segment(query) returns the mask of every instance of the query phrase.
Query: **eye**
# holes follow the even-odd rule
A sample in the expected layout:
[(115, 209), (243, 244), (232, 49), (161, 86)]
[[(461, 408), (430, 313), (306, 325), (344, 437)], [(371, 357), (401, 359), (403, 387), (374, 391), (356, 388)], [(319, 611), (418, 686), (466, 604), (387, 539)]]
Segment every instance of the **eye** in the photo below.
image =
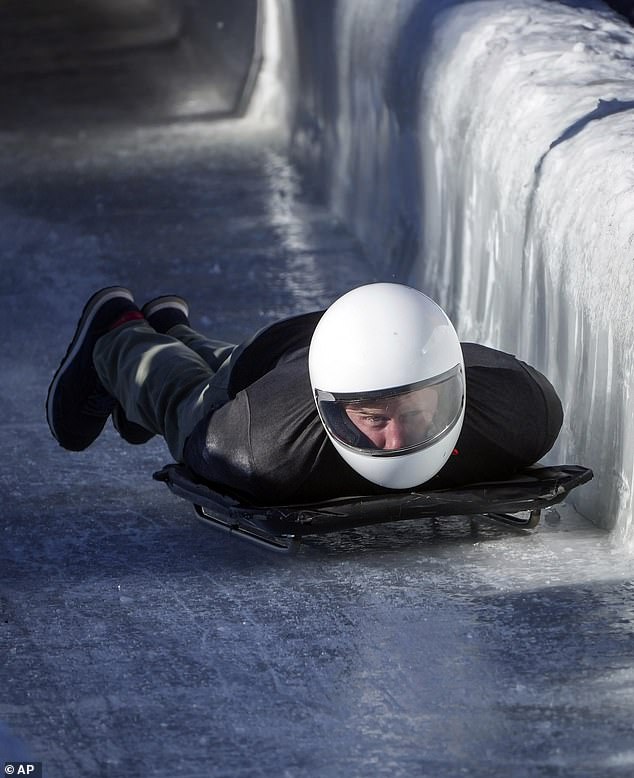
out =
[(426, 418), (426, 415), (421, 410), (417, 409), (415, 410), (409, 411), (401, 414), (399, 418), (402, 424), (411, 424), (415, 423), (422, 418)]
[(364, 424), (373, 428), (379, 428), (386, 425), (388, 421), (387, 417), (381, 415), (373, 414), (362, 414), (361, 419)]

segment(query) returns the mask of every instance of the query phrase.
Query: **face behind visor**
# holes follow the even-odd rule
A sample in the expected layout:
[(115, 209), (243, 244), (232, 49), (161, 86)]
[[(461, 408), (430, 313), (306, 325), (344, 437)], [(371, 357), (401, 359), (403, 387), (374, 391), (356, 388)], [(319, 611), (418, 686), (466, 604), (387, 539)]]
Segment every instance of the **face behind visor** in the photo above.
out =
[(436, 378), (397, 388), (364, 393), (360, 396), (347, 393), (337, 394), (316, 390), (316, 399), (322, 421), (330, 435), (342, 445), (360, 454), (377, 457), (397, 456), (421, 450), (435, 444), (453, 429), (461, 415), (464, 395), (462, 368), (457, 366), (445, 374)]

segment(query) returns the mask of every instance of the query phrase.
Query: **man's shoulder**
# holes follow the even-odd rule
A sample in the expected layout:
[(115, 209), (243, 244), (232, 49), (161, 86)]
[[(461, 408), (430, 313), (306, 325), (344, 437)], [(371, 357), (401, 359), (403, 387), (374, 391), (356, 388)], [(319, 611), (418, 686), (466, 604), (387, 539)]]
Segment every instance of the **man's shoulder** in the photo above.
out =
[(510, 368), (519, 363), (515, 356), (506, 352), (476, 343), (468, 342), (462, 342), (461, 346), (466, 369), (482, 367), (483, 368)]

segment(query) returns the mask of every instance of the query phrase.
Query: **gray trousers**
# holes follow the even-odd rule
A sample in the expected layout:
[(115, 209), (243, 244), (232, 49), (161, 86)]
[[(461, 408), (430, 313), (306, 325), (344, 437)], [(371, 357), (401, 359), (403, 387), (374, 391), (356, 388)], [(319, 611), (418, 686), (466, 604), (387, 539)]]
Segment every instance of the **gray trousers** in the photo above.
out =
[(236, 351), (235, 345), (206, 338), (187, 326), (180, 324), (173, 327), (168, 334), (158, 334), (146, 321), (135, 321), (121, 326), (101, 337), (94, 346), (93, 359), (98, 376), (106, 389), (122, 406), (128, 419), (165, 438), (170, 452), (176, 461), (182, 461), (185, 442), (199, 421), (229, 400), (228, 387), (232, 356)]

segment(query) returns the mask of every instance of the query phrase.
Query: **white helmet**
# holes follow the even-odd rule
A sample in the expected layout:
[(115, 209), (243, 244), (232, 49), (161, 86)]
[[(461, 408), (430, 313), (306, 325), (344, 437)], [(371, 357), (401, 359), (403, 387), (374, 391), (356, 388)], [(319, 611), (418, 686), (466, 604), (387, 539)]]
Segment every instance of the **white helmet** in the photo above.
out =
[(376, 283), (354, 289), (334, 302), (319, 321), (312, 338), (309, 353), (310, 380), (319, 414), (330, 440), (346, 462), (367, 480), (388, 488), (401, 489), (417, 486), (429, 480), (441, 469), (454, 449), (462, 426), (465, 406), (464, 363), (459, 339), (449, 319), (440, 307), (420, 291), (399, 284)]

